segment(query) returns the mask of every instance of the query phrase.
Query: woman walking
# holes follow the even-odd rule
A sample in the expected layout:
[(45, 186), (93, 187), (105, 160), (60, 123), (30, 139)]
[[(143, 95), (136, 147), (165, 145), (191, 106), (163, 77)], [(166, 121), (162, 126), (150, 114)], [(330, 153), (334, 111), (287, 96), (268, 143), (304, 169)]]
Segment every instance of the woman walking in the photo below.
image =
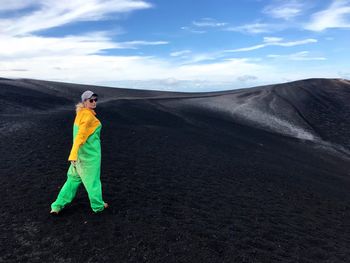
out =
[(100, 212), (109, 206), (102, 200), (102, 188), (100, 179), (101, 157), (100, 132), (102, 127), (101, 123), (96, 117), (95, 109), (98, 95), (90, 91), (85, 91), (81, 96), (81, 103), (76, 105), (76, 115), (73, 128), (73, 145), (68, 159), (71, 163), (67, 173), (67, 179), (59, 193), (56, 201), (51, 204), (51, 214), (57, 214), (68, 204), (72, 202), (81, 183), (82, 183), (87, 191), (91, 207), (94, 212)]

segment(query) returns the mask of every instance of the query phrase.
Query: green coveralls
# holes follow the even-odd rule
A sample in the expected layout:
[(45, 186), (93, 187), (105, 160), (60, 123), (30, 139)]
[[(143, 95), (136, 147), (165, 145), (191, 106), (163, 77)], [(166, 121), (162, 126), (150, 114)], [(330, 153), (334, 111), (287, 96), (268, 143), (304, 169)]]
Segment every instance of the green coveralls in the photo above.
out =
[[(70, 164), (67, 174), (67, 179), (60, 192), (55, 202), (51, 204), (51, 209), (55, 211), (59, 211), (62, 209), (73, 200), (80, 185), (82, 182), (87, 192), (93, 212), (98, 212), (104, 210), (104, 202), (102, 198), (102, 188), (100, 179), (101, 157), (100, 133), (102, 126), (96, 117), (88, 115), (90, 114), (86, 109), (84, 114), (88, 117), (80, 117), (78, 121), (81, 125), (75, 121), (73, 131), (73, 142), (75, 142), (77, 135), (81, 136), (82, 131), (79, 135), (79, 129), (84, 129), (85, 136), (89, 127), (92, 123), (96, 124), (92, 127), (93, 131), (91, 134), (91, 125), (90, 128), (90, 133), (85, 142), (77, 147), (78, 149), (77, 159), (76, 165)], [(90, 120), (95, 117), (94, 122)], [(89, 121), (81, 121), (85, 119)]]

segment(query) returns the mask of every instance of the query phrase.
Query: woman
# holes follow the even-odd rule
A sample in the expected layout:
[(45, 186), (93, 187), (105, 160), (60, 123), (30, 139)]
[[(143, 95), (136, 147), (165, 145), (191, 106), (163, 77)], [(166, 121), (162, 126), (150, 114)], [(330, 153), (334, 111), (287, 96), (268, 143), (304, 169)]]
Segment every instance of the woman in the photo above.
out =
[(68, 204), (73, 200), (80, 185), (82, 183), (87, 191), (91, 207), (94, 212), (100, 212), (109, 206), (102, 200), (102, 188), (100, 178), (101, 156), (100, 131), (102, 126), (100, 122), (96, 117), (95, 109), (98, 95), (90, 91), (85, 91), (81, 96), (82, 102), (76, 105), (76, 116), (73, 129), (73, 145), (68, 159), (71, 163), (67, 173), (67, 179), (60, 192), (55, 202), (51, 204), (51, 214), (57, 214)]

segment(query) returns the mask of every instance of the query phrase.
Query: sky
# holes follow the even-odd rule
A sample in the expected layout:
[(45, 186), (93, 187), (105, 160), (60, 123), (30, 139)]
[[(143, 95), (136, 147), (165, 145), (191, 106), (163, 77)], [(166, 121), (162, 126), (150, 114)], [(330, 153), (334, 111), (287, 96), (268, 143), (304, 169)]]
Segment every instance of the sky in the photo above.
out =
[(309, 78), (341, 78), (350, 79), (350, 0), (322, 0), (316, 1), (284, 0), (104, 0), (0, 0), (0, 77), (11, 78), (27, 78), (116, 87), (172, 91), (195, 92), (229, 90), (291, 81)]

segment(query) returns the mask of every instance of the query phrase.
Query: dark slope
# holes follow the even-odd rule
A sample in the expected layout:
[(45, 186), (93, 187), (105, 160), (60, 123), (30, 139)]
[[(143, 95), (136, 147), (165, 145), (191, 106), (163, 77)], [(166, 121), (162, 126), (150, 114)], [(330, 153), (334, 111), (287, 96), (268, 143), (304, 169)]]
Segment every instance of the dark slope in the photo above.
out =
[(0, 78), (1, 92), (2, 98), (0, 98), (0, 103), (5, 106), (0, 109), (0, 113), (20, 113), (27, 110), (41, 110), (51, 108), (50, 109), (71, 107), (72, 103), (76, 103), (83, 91), (90, 89), (99, 93), (100, 102), (105, 102), (111, 99), (130, 99), (128, 98), (137, 99), (171, 97), (177, 97), (188, 96), (195, 93), (165, 92), (160, 91), (114, 88), (66, 83), (26, 79), (8, 79)]
[(96, 111), (102, 123), (102, 178), (105, 200), (112, 204), (109, 212), (96, 216), (91, 213), (85, 191), (81, 188), (74, 202), (56, 219), (48, 215), (50, 203), (54, 200), (64, 180), (68, 165), (66, 161), (71, 145), (75, 103), (86, 86), (28, 80), (0, 80), (0, 102), (12, 101), (1, 109), (0, 172), (0, 196), (2, 203), (0, 211), (1, 241), (0, 261), (11, 262), (239, 262), (348, 262), (350, 255), (350, 233), (349, 116), (350, 82), (339, 80), (312, 79), (298, 82), (233, 91), (195, 94), (140, 91), (90, 87), (103, 98)]

